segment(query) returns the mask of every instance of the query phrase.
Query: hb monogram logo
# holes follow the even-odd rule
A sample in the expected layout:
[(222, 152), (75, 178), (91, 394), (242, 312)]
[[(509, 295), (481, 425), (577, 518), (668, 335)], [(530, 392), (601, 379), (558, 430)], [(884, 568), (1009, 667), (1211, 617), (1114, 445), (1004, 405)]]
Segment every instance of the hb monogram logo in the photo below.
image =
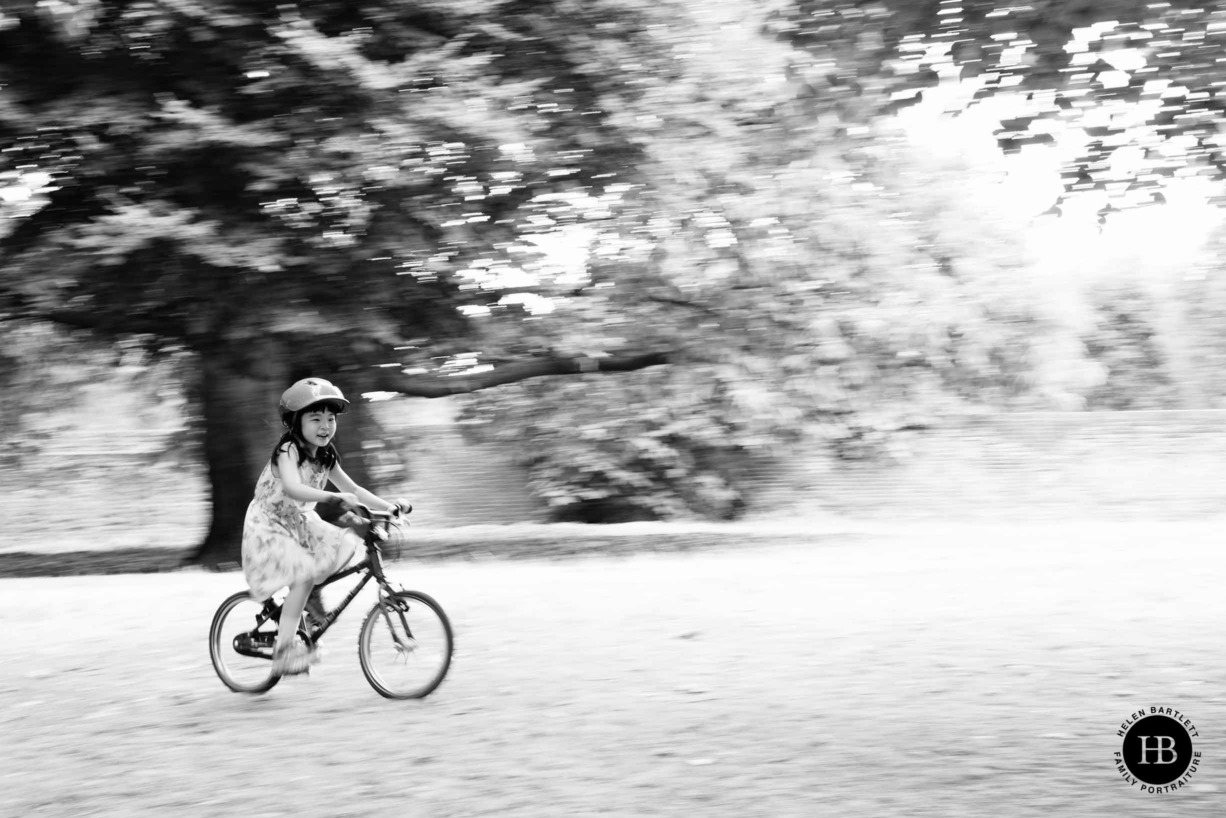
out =
[(1169, 792), (1184, 786), (1199, 765), (1201, 753), (1193, 749), (1192, 737), (1198, 735), (1195, 727), (1185, 715), (1169, 707), (1152, 707), (1131, 713), (1118, 732), (1123, 738), (1121, 750), (1115, 753), (1117, 769), (1130, 784), (1151, 793)]
[[(1178, 762), (1179, 754), (1175, 748), (1175, 738), (1169, 734), (1161, 736), (1137, 736), (1140, 743), (1140, 759), (1139, 764), (1144, 765), (1152, 763), (1157, 764), (1173, 764)], [(1158, 746), (1151, 748), (1149, 745), (1152, 738)], [(1150, 757), (1151, 752), (1158, 757), (1151, 762)]]

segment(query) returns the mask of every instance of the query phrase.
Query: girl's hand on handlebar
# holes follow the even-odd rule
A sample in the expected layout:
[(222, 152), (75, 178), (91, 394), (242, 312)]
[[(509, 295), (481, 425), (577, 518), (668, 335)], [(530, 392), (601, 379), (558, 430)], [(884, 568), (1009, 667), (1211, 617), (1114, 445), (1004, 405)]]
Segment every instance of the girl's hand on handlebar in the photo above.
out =
[(353, 511), (360, 509), (363, 506), (355, 494), (347, 492), (338, 492), (337, 499), (346, 510)]
[(394, 503), (394, 506), (392, 510), (393, 513), (399, 516), (403, 516), (412, 512), (412, 505), (402, 498), (398, 498)]

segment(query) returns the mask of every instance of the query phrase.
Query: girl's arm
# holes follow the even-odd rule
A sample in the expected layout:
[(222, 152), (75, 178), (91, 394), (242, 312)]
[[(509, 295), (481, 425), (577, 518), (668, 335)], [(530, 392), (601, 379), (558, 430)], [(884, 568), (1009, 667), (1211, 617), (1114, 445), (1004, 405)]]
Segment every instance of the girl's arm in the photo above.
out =
[(277, 454), (277, 466), (285, 494), (300, 502), (329, 502), (339, 500), (347, 506), (356, 505), (360, 500), (352, 493), (330, 492), (314, 488), (303, 483), (298, 471), (297, 452), (288, 445)]
[(351, 493), (356, 496), (359, 501), (375, 511), (395, 512), (401, 503), (387, 501), (377, 496), (368, 490), (356, 484), (344, 471), (338, 462), (330, 471), (329, 478), (332, 483), (343, 492)]

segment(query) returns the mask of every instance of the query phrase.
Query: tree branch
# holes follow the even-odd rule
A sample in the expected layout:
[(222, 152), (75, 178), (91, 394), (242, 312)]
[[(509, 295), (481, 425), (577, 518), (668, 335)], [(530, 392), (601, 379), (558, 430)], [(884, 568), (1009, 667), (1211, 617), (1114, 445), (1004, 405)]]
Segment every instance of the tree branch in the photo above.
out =
[(88, 331), (100, 337), (119, 337), (127, 335), (150, 334), (165, 338), (179, 338), (184, 335), (178, 320), (171, 315), (151, 315), (134, 312), (119, 320), (113, 315), (104, 312), (67, 309), (37, 309), (27, 306), (20, 297), (5, 301), (6, 292), (0, 291), (0, 310), (5, 311), (7, 320), (22, 320), (43, 322), (67, 328)]
[(718, 311), (707, 306), (685, 299), (677, 297), (652, 294), (645, 296), (646, 300), (655, 303), (677, 306), (701, 312), (708, 315), (715, 316), (721, 315)]
[(554, 356), (516, 362), (485, 371), (462, 375), (449, 376), (404, 374), (399, 367), (380, 367), (373, 378), (375, 390), (399, 393), (406, 396), (432, 398), (469, 393), (492, 387), (521, 381), (537, 377), (582, 374), (596, 372), (607, 373), (632, 371), (668, 363), (671, 355), (667, 352), (655, 352), (636, 355), (617, 355), (601, 357), (562, 357)]

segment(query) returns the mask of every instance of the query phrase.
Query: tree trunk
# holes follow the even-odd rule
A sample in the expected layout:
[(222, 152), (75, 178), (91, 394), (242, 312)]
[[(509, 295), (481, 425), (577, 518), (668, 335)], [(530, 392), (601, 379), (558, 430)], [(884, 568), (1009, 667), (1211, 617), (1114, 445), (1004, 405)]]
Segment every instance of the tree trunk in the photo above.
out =
[(253, 369), (248, 351), (221, 349), (202, 353), (200, 357), (199, 386), (205, 434), (204, 449), (207, 467), (212, 515), (210, 527), (203, 543), (191, 559), (193, 563), (216, 569), (233, 568), (241, 564), (241, 538), (246, 511), (259, 475), (280, 433), (280, 426), (276, 416), (277, 399), (285, 378), (268, 370), (285, 370), (284, 358), (277, 350), (265, 349)]

